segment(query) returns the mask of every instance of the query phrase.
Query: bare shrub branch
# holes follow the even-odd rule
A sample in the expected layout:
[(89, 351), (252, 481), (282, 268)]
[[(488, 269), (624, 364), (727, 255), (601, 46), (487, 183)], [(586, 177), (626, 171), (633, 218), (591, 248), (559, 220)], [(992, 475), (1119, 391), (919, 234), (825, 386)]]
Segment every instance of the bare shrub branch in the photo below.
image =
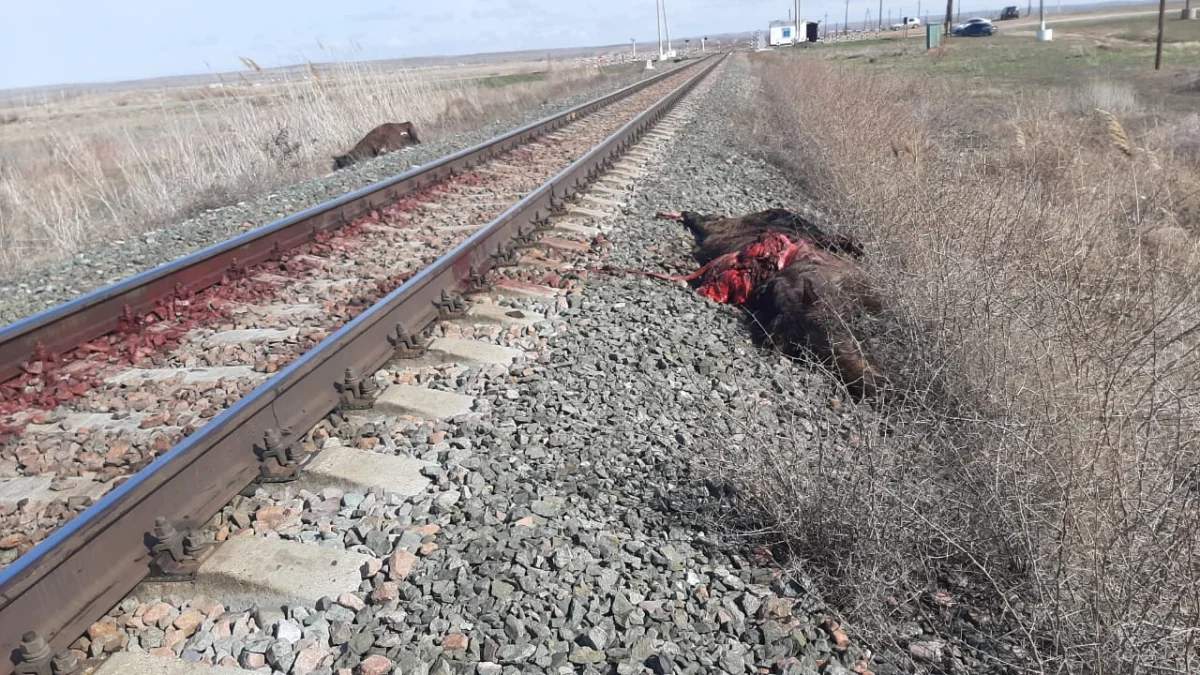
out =
[(1196, 658), (1196, 627), (1200, 622), (1200, 300), (1196, 174), (1153, 134), (1132, 138), (1121, 124), (1116, 101), (1097, 122), (1097, 91), (1080, 114), (1052, 99), (1014, 101), (1006, 122), (981, 137), (955, 119), (955, 94), (939, 81), (892, 78), (817, 60), (754, 57), (764, 105), (745, 107), (741, 127), (749, 138), (867, 245), (869, 263), (897, 318), (879, 345), (908, 392), (903, 400), (881, 406), (885, 416), (862, 415), (850, 440), (785, 444), (764, 440), (750, 456), (720, 466), (778, 526), (810, 570), (835, 582), (842, 608), (882, 639), (893, 630), (893, 608), (937, 590), (967, 604), (995, 607), (1001, 618), (991, 629), (1006, 634), (988, 658), (1043, 672), (1191, 672)]

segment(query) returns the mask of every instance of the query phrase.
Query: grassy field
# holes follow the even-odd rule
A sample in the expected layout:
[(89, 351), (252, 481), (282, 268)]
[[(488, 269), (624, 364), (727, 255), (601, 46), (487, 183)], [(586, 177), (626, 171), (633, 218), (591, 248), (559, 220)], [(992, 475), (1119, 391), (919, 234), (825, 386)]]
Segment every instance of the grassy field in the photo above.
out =
[(1034, 41), (1036, 26), (999, 23), (1000, 33), (988, 38), (952, 38), (943, 49), (927, 54), (920, 34), (906, 40), (894, 39), (837, 43), (810, 50), (812, 55), (867, 66), (878, 72), (917, 78), (933, 75), (950, 77), (963, 97), (1003, 98), (1048, 89), (1068, 91), (1090, 86), (1096, 80), (1116, 82), (1134, 89), (1151, 108), (1170, 107), (1181, 113), (1197, 111), (1195, 94), (1200, 76), (1200, 21), (1180, 22), (1173, 13), (1165, 28), (1163, 71), (1153, 71), (1157, 20), (1153, 17), (1069, 22), (1055, 29), (1055, 40), (1047, 44)]
[(1036, 44), (1031, 26), (988, 38), (954, 39), (932, 54), (911, 43), (840, 45), (754, 55), (762, 102), (742, 112), (747, 138), (810, 192), (831, 217), (864, 238), (872, 271), (891, 307), (893, 323), (867, 343), (907, 397), (858, 430), (860, 447), (789, 471), (768, 457), (742, 467), (742, 482), (805, 562), (806, 571), (827, 575), (847, 616), (878, 645), (909, 653), (908, 638), (894, 631), (900, 617), (912, 617), (957, 646), (957, 658), (1007, 663), (1017, 672), (1130, 673), (1195, 672), (1200, 634), (1200, 289), (1200, 22), (1184, 23), (1171, 14), (1163, 70), (1153, 71), (1153, 19), (1063, 23), (1050, 44)]
[(534, 72), (532, 73), (526, 73), (496, 76), (485, 78), (480, 81), (483, 86), (495, 88), (530, 82), (545, 82), (548, 78), (547, 72)]
[(0, 278), (133, 233), (166, 225), (208, 208), (230, 204), (289, 183), (329, 173), (332, 156), (345, 151), (375, 125), (391, 121), (414, 121), (426, 141), (630, 75), (635, 66), (579, 67), (544, 60), (430, 69), (417, 71), (358, 64), (311, 66), (299, 73), (262, 72), (250, 61), (245, 75), (228, 76), (207, 84), (150, 88), (132, 86), (4, 98), (0, 110)]

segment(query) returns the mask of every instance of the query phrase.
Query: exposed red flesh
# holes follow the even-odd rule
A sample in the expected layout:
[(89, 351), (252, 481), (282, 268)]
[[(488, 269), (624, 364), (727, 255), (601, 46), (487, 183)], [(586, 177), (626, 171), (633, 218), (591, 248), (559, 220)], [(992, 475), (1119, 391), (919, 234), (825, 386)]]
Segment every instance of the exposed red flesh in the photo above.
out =
[[(763, 235), (742, 249), (716, 258), (689, 275), (674, 275), (634, 270), (621, 270), (628, 273), (638, 274), (673, 281), (689, 282), (702, 280), (696, 290), (700, 295), (725, 304), (744, 305), (752, 299), (754, 294), (766, 281), (798, 259), (809, 260), (830, 260), (832, 256), (818, 248), (806, 238), (792, 239), (780, 232), (771, 232)], [(659, 214), (664, 218), (673, 214)]]

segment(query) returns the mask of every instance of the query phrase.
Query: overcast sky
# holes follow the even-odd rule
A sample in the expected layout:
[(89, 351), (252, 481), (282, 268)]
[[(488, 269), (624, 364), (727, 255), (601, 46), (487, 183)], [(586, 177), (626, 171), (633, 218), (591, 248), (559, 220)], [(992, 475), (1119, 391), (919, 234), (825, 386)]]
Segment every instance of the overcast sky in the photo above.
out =
[[(451, 54), (625, 43), (632, 37), (648, 41), (655, 39), (655, 1), (649, 0), (0, 0), (0, 89), (51, 84), (110, 81), (241, 69), (238, 56), (249, 56), (265, 67), (302, 62)], [(791, 0), (667, 0), (672, 37), (764, 28), (769, 20), (786, 17)], [(830, 22), (842, 20), (843, 0), (803, 0), (804, 14), (814, 20), (829, 11)], [(915, 13), (917, 0), (884, 0), (885, 14)], [(867, 6), (877, 12), (875, 0), (850, 0), (850, 21), (861, 21)], [(1002, 0), (967, 0), (966, 7), (1002, 5)], [(930, 12), (940, 0), (923, 0), (922, 13)]]

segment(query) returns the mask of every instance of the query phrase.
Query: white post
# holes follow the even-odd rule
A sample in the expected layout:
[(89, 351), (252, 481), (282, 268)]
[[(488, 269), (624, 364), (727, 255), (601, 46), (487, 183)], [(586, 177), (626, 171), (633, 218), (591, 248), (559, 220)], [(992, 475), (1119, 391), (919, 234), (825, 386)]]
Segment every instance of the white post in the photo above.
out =
[(1052, 41), (1053, 33), (1052, 29), (1046, 29), (1044, 6), (1044, 0), (1039, 0), (1040, 25), (1037, 34), (1036, 40), (1040, 42), (1047, 42)]

